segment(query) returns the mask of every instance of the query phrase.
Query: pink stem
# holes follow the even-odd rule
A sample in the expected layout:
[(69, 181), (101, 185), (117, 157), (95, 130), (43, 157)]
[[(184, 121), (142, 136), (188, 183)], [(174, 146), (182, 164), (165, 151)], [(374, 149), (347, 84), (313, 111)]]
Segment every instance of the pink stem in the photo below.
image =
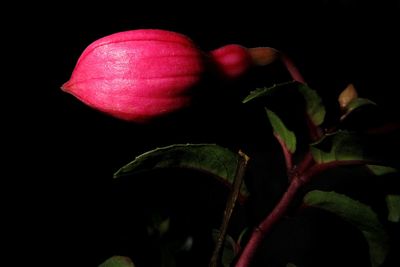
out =
[(281, 55), (281, 59), (283, 63), (287, 69), (291, 76), (294, 80), (304, 84), (306, 83), (303, 77), (298, 69), (291, 59), (289, 57), (282, 53)]
[(248, 51), (253, 63), (258, 66), (263, 66), (268, 65), (274, 62), (279, 59), (281, 60), (293, 79), (301, 83), (305, 84), (305, 81), (300, 72), (296, 66), (289, 57), (288, 58), (285, 54), (274, 48), (268, 47), (256, 47), (254, 48), (249, 48)]
[(314, 159), (311, 152), (309, 150), (305, 155), (303, 159), (299, 164), (296, 171), (300, 174), (305, 173), (305, 171), (315, 163)]
[[(325, 163), (317, 164), (310, 166), (313, 161), (308, 154), (299, 169), (305, 171), (304, 174), (297, 172), (294, 173), (289, 187), (273, 210), (260, 224), (253, 232), (249, 240), (241, 254), (235, 266), (238, 267), (249, 267), (253, 259), (258, 248), (265, 237), (277, 221), (279, 221), (285, 214), (290, 204), (300, 187), (311, 180), (311, 178), (324, 171), (340, 166), (359, 165), (365, 164), (368, 162), (361, 160), (352, 160), (334, 161)], [(305, 170), (308, 165), (309, 169)]]
[(265, 236), (270, 230), (275, 223), (285, 214), (290, 204), (296, 193), (301, 186), (303, 182), (295, 177), (290, 184), (288, 189), (273, 210), (261, 223), (253, 232), (249, 240), (241, 254), (236, 264), (236, 267), (249, 267), (253, 259), (258, 248)]

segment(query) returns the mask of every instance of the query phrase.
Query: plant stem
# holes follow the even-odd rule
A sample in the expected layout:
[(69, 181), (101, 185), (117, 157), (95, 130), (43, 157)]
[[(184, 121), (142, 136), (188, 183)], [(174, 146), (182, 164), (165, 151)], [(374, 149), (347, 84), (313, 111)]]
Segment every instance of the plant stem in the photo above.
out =
[(285, 214), (291, 202), (299, 189), (303, 183), (302, 179), (300, 179), (296, 176), (292, 178), (292, 179), (288, 189), (287, 190), (273, 210), (261, 223), (253, 232), (249, 240), (241, 254), (236, 264), (236, 267), (249, 267), (253, 259), (258, 248), (265, 236), (270, 230), (275, 223)]
[(308, 168), (312, 166), (315, 162), (313, 157), (311, 151), (308, 151), (305, 155), (303, 159), (299, 164), (296, 170), (297, 173), (301, 174), (305, 172)]
[(287, 190), (273, 210), (260, 224), (253, 232), (249, 240), (241, 254), (235, 266), (238, 267), (249, 267), (261, 242), (276, 222), (282, 218), (285, 214), (297, 192), (301, 186), (309, 182), (314, 177), (324, 171), (341, 166), (352, 166), (368, 164), (368, 162), (364, 160), (345, 160), (316, 164), (313, 159), (311, 153), (308, 153), (302, 162), (299, 166), (298, 171), (293, 172), (291, 179), (291, 182)]
[(251, 58), (254, 64), (260, 66), (264, 66), (268, 65), (272, 63), (278, 59), (280, 59), (288, 71), (292, 78), (296, 81), (304, 84), (305, 80), (296, 66), (290, 58), (280, 51), (274, 48), (268, 47), (256, 47), (254, 48), (249, 48), (248, 51)]
[(296, 66), (293, 62), (289, 57), (282, 53), (281, 54), (281, 59), (284, 65), (287, 69), (289, 73), (294, 80), (304, 84), (306, 83), (305, 80)]
[(220, 227), (219, 233), (213, 253), (209, 266), (211, 267), (215, 267), (219, 266), (219, 262), (221, 251), (225, 238), (229, 222), (235, 206), (238, 197), (245, 173), (247, 165), (249, 158), (246, 154), (239, 150), (239, 160), (234, 180), (232, 188), (224, 211), (224, 215), (222, 223)]

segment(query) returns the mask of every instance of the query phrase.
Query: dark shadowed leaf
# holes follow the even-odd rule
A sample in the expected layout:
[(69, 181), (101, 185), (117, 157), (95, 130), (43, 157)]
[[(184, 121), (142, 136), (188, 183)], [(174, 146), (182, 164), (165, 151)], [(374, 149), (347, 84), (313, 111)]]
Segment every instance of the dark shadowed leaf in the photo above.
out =
[(354, 111), (360, 108), (368, 106), (376, 106), (376, 103), (368, 99), (362, 98), (356, 98), (354, 99), (348, 103), (345, 109), (345, 113), (342, 115), (340, 119), (342, 120), (344, 119), (350, 114)]
[(396, 223), (400, 222), (400, 195), (398, 195), (390, 194), (386, 196), (386, 202), (388, 210), (388, 219), (390, 222), (394, 222)]
[(389, 249), (389, 239), (375, 212), (368, 206), (345, 195), (334, 192), (327, 192), (315, 190), (306, 194), (304, 198), (305, 204), (331, 212), (357, 227), (362, 233), (368, 242), (371, 264), (372, 267), (377, 267), (383, 264)]
[[(114, 174), (114, 178), (129, 175), (136, 173), (157, 169), (176, 168), (192, 169), (210, 174), (218, 178), (225, 183), (232, 185), (234, 180), (239, 161), (240, 155), (220, 146), (213, 144), (177, 144), (169, 146), (155, 149), (138, 156), (135, 160), (125, 165)], [(242, 198), (248, 196), (248, 192), (243, 182), (240, 192)]]
[(285, 143), (286, 147), (292, 154), (295, 152), (296, 148), (296, 137), (294, 133), (286, 128), (286, 127), (282, 121), (275, 113), (270, 110), (266, 108), (267, 115), (268, 117), (274, 132), (274, 135), (279, 137)]
[(242, 246), (242, 243), (245, 236), (246, 235), (248, 234), (250, 229), (247, 227), (243, 229), (240, 234), (237, 240), (237, 244), (240, 246)]
[(160, 213), (153, 211), (149, 224), (147, 226), (147, 231), (150, 236), (154, 236), (155, 235), (160, 237), (164, 235), (169, 231), (170, 227), (171, 221), (169, 217), (162, 216)]
[(242, 103), (246, 103), (252, 100), (262, 97), (268, 96), (283, 88), (284, 88), (289, 85), (292, 85), (296, 83), (295, 81), (289, 81), (291, 82), (287, 82), (276, 84), (270, 87), (266, 87), (258, 88), (255, 90), (250, 92), (250, 93), (242, 102)]
[(177, 266), (174, 254), (173, 253), (168, 246), (161, 246), (161, 267), (175, 267)]
[(343, 131), (339, 131), (334, 133), (325, 135), (322, 139), (315, 143), (311, 144), (311, 151), (314, 158), (318, 163), (323, 163), (340, 160), (364, 160), (364, 151), (362, 142), (361, 138), (359, 139), (356, 135), (349, 132)]
[(114, 256), (110, 258), (106, 260), (106, 261), (99, 265), (99, 267), (135, 267), (134, 263), (132, 262), (130, 258), (122, 256)]
[(298, 87), (299, 91), (303, 96), (305, 100), (307, 113), (313, 123), (317, 126), (322, 124), (324, 120), (326, 112), (325, 108), (322, 102), (322, 100), (315, 90), (311, 89), (307, 85), (303, 84), (298, 84)]
[[(221, 261), (223, 267), (229, 267), (238, 253), (238, 247), (236, 243), (232, 237), (228, 235), (226, 235), (224, 245), (222, 251), (222, 257)], [(219, 230), (215, 229), (213, 229), (212, 235), (215, 242), (217, 242), (217, 240), (219, 236)]]
[(386, 166), (374, 165), (366, 165), (367, 168), (375, 175), (380, 176), (392, 173), (394, 173), (398, 172), (398, 170), (394, 168)]
[[(343, 130), (340, 130), (336, 132), (327, 134), (318, 141), (310, 145), (310, 149), (314, 158), (317, 163), (325, 163), (335, 161), (358, 161), (358, 164), (369, 164), (385, 166), (391, 166), (396, 168), (399, 164), (397, 153), (390, 153), (391, 145), (387, 140), (377, 135), (352, 132)], [(382, 166), (379, 171), (377, 167), (370, 167), (370, 170), (380, 172), (384, 171)], [(386, 173), (390, 169), (385, 169)]]

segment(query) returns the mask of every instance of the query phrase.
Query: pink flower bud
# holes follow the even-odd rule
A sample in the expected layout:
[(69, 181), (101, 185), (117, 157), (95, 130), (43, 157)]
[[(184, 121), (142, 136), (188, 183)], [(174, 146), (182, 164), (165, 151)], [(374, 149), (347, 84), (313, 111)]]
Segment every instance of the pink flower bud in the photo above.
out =
[(211, 54), (215, 63), (217, 64), (217, 67), (222, 74), (228, 78), (234, 78), (238, 77), (244, 73), (248, 69), (252, 63), (252, 59), (249, 53), (247, 48), (239, 45), (231, 44), (232, 45), (227, 45), (212, 51)]
[(252, 50), (238, 45), (228, 45), (215, 50), (207, 54), (198, 49), (194, 43), (184, 35), (164, 30), (133, 30), (109, 35), (94, 42), (86, 48), (80, 57), (69, 81), (62, 86), (63, 90), (73, 95), (89, 106), (121, 119), (137, 122), (146, 122), (182, 109), (190, 105), (193, 97), (193, 90), (199, 83), (208, 65), (213, 67), (209, 68), (217, 71), (227, 78), (236, 78), (243, 74), (253, 63), (258, 64), (253, 55)]
[(159, 30), (132, 30), (134, 31), (121, 32), (99, 39), (86, 48), (80, 57), (69, 81), (62, 86), (63, 90), (72, 94), (86, 104), (120, 119), (132, 121), (146, 121), (170, 113), (188, 106), (191, 100), (191, 90), (199, 81), (204, 69), (204, 55), (193, 43), (190, 39), (177, 33)]

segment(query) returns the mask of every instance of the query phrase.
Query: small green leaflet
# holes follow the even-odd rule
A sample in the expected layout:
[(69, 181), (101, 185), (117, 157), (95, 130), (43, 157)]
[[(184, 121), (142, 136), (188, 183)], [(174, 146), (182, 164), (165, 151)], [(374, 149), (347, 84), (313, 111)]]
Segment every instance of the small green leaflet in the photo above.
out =
[(130, 258), (122, 256), (114, 256), (110, 258), (106, 260), (106, 261), (99, 265), (99, 267), (135, 267), (134, 263), (132, 262)]
[(256, 99), (260, 97), (268, 96), (281, 89), (289, 85), (292, 85), (296, 83), (295, 81), (288, 81), (290, 82), (286, 82), (272, 85), (271, 87), (266, 87), (258, 88), (255, 90), (250, 92), (250, 93), (242, 102), (242, 103), (246, 103), (252, 100)]
[(304, 203), (310, 206), (323, 209), (333, 213), (350, 223), (356, 226), (362, 233), (368, 242), (371, 264), (372, 267), (378, 267), (384, 262), (389, 250), (389, 239), (375, 212), (368, 206), (345, 195), (334, 192), (328, 192), (315, 190), (308, 192), (304, 198)]
[(371, 105), (376, 106), (376, 103), (368, 99), (364, 98), (355, 98), (347, 105), (346, 109), (349, 111), (353, 110), (360, 107), (367, 105)]
[[(240, 155), (218, 145), (212, 144), (178, 144), (159, 148), (147, 152), (138, 156), (131, 162), (125, 165), (114, 174), (114, 178), (118, 178), (122, 176), (130, 175), (136, 173), (157, 169), (176, 168), (192, 169), (208, 173), (217, 177), (222, 181), (232, 185), (234, 180), (239, 160)], [(247, 197), (249, 194), (243, 182), (240, 192), (241, 197)]]
[(346, 131), (339, 131), (334, 133), (325, 135), (322, 139), (315, 143), (311, 144), (311, 152), (316, 162), (320, 163), (324, 163), (333, 161), (346, 160), (361, 160), (366, 159), (366, 155), (364, 155), (364, 148), (361, 141), (361, 137), (356, 136), (356, 135)]
[(307, 114), (308, 114), (312, 122), (317, 126), (321, 125), (323, 123), (326, 113), (325, 107), (324, 106), (322, 102), (322, 100), (315, 90), (311, 89), (307, 85), (298, 83), (298, 88), (300, 92), (303, 96), (305, 100)]
[(277, 136), (283, 140), (284, 144), (285, 144), (287, 149), (293, 154), (295, 152), (296, 148), (296, 137), (294, 133), (286, 128), (286, 127), (282, 121), (275, 113), (270, 110), (266, 108), (265, 109), (268, 117), (274, 132), (274, 135)]
[(386, 196), (386, 202), (388, 210), (388, 219), (390, 222), (399, 223), (400, 221), (400, 195), (399, 195), (390, 194)]
[(376, 103), (368, 99), (362, 98), (356, 98), (351, 101), (350, 101), (346, 107), (345, 112), (346, 113), (342, 115), (340, 119), (342, 120), (346, 118), (349, 114), (358, 109), (362, 107), (369, 106), (376, 106)]

